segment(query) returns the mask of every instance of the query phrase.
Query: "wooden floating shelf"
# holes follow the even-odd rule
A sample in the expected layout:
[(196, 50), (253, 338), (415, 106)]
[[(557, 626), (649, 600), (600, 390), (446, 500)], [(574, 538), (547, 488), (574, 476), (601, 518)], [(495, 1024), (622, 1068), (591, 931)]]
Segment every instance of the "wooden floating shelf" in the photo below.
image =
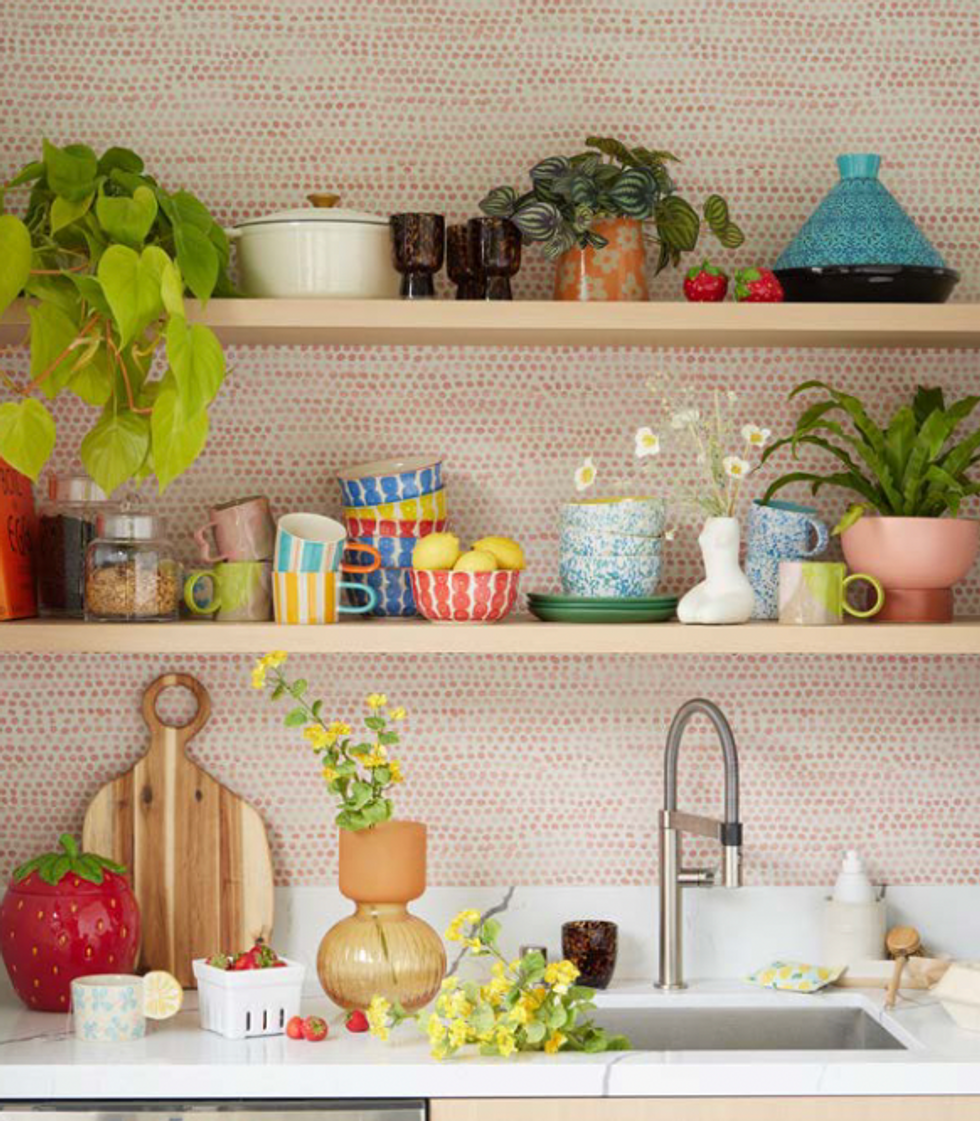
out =
[(728, 627), (685, 626), (678, 623), (650, 624), (547, 624), (526, 616), (516, 616), (497, 624), (434, 624), (421, 620), (363, 620), (327, 626), (283, 626), (272, 623), (227, 624), (190, 621), (165, 624), (116, 624), (40, 619), (0, 623), (0, 653), (226, 654), (256, 655), (278, 648), (294, 653), (357, 654), (546, 655), (635, 654), (658, 655), (980, 655), (980, 619), (965, 618), (948, 625), (851, 623), (836, 627), (802, 627), (760, 622)]
[[(980, 348), (980, 305), (814, 304), (693, 304), (681, 302), (587, 303), (540, 301), (489, 302), (419, 301), (225, 299), (211, 301), (203, 313), (192, 305), (191, 316), (213, 327), (224, 343), (240, 345), (348, 345), (649, 347)], [(18, 302), (0, 318), (0, 344), (9, 345), (24, 339), (28, 324), (25, 307)]]

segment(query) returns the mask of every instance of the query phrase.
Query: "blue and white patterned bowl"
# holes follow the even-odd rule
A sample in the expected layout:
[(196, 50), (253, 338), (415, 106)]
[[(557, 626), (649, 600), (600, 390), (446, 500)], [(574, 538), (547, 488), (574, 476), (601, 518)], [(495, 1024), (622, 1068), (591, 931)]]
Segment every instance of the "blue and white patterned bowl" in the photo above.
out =
[(370, 546), (376, 549), (381, 556), (381, 568), (407, 568), (412, 566), (412, 555), (419, 538), (378, 535), (374, 536), (362, 536), (350, 539), (347, 548), (352, 549), (355, 544), (362, 544)]
[(442, 487), (442, 462), (433, 456), (404, 459), (379, 460), (354, 466), (341, 471), (337, 474), (346, 507), (374, 506), (414, 498), (433, 492)]
[(411, 569), (406, 567), (395, 567), (391, 568), (381, 568), (365, 574), (345, 573), (345, 578), (351, 582), (366, 585), (374, 589), (377, 594), (377, 602), (369, 613), (380, 617), (408, 617), (415, 616), (417, 612), (411, 584)]
[(652, 537), (659, 537), (664, 533), (667, 505), (664, 500), (650, 497), (613, 497), (568, 503), (563, 506), (561, 524), (563, 529), (573, 529), (595, 533), (607, 533)]
[(562, 554), (560, 561), (561, 584), (565, 594), (592, 597), (636, 598), (655, 595), (661, 574), (662, 559), (658, 541), (658, 548), (645, 556), (609, 556), (595, 555), (590, 557)]
[(644, 556), (660, 550), (662, 539), (658, 537), (584, 531), (566, 527), (561, 533), (560, 544), (562, 555), (591, 556)]

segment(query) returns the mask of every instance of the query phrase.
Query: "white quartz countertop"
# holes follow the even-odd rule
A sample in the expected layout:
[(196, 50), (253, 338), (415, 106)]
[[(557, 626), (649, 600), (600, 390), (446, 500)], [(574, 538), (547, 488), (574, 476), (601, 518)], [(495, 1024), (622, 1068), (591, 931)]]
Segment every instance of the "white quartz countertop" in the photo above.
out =
[(367, 1034), (352, 1035), (344, 1029), (342, 1016), (324, 999), (305, 1001), (302, 1012), (325, 1015), (331, 1027), (327, 1042), (315, 1044), (274, 1036), (233, 1042), (199, 1029), (195, 994), (188, 994), (188, 1009), (169, 1022), (150, 1025), (146, 1039), (121, 1045), (76, 1041), (68, 1016), (27, 1012), (8, 996), (0, 1008), (0, 1103), (21, 1100), (180, 1100), (215, 1099), (667, 1096), (980, 1095), (980, 1036), (957, 1028), (934, 998), (926, 993), (909, 993), (893, 1013), (882, 1013), (883, 993), (833, 989), (813, 996), (773, 993), (738, 982), (699, 983), (683, 993), (660, 994), (644, 983), (617, 985), (599, 997), (600, 1008), (773, 1008), (821, 1004), (865, 1008), (904, 1041), (908, 1049), (889, 1051), (822, 1051), (630, 1052), (601, 1055), (518, 1056), (507, 1059), (459, 1057), (439, 1062), (429, 1057), (427, 1041), (411, 1023), (403, 1026), (386, 1045)]

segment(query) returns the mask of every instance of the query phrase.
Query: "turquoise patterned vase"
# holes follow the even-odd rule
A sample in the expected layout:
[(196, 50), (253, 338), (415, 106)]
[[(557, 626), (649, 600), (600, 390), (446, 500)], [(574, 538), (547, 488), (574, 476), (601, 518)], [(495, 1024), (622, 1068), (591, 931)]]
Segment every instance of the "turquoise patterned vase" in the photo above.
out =
[(847, 265), (894, 265), (945, 268), (943, 258), (878, 178), (880, 156), (871, 154), (848, 154), (836, 158), (841, 178), (819, 205), (778, 259), (775, 266), (776, 270)]

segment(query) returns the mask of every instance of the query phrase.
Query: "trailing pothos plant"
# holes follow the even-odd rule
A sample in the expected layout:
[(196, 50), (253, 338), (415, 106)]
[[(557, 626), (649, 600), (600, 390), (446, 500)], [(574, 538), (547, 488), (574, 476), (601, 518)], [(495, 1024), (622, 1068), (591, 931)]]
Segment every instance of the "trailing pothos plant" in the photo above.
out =
[[(191, 465), (206, 444), (209, 407), (224, 380), (225, 361), (220, 343), (209, 328), (188, 322), (184, 302), (185, 289), (204, 303), (213, 294), (234, 294), (227, 273), (229, 246), (225, 233), (198, 199), (184, 189), (168, 193), (144, 168), (142, 158), (127, 149), (111, 148), (100, 157), (83, 144), (58, 147), (44, 140), (42, 159), (29, 164), (0, 189), (0, 211), (13, 188), (30, 189), (24, 217), (0, 214), (0, 313), (23, 291), (29, 306), (30, 375), (20, 381), (0, 367), (0, 383), (13, 399), (0, 404), (0, 457), (35, 480), (55, 447), (56, 424), (44, 401), (67, 391), (99, 411), (81, 443), (80, 456), (87, 473), (108, 494), (127, 481), (156, 477), (161, 492)], [(150, 371), (160, 351), (167, 362)]]
[[(672, 153), (628, 146), (615, 138), (590, 137), (585, 141), (588, 150), (570, 157), (552, 155), (530, 169), (531, 189), (522, 195), (509, 185), (492, 189), (479, 205), (486, 215), (509, 217), (521, 231), (525, 243), (540, 242), (546, 256), (553, 261), (575, 246), (601, 248), (608, 240), (592, 228), (596, 220), (613, 216), (652, 222), (659, 251), (656, 272), (670, 264), (677, 265), (683, 253), (696, 248), (703, 223), (694, 207), (678, 194), (666, 164), (679, 161)], [(728, 204), (719, 194), (711, 194), (703, 205), (704, 222), (725, 248), (737, 248), (745, 241), (743, 231), (730, 219)]]
[(814, 495), (826, 485), (856, 492), (861, 501), (852, 504), (833, 531), (843, 532), (870, 509), (887, 516), (925, 517), (958, 516), (963, 499), (980, 493), (980, 485), (967, 472), (980, 461), (980, 429), (955, 442), (954, 433), (980, 403), (980, 396), (967, 396), (947, 406), (941, 389), (918, 387), (911, 405), (900, 406), (883, 429), (872, 419), (859, 399), (818, 380), (809, 380), (793, 389), (790, 398), (816, 388), (828, 395), (803, 410), (791, 435), (776, 441), (763, 452), (762, 463), (787, 446), (796, 459), (801, 446), (815, 447), (834, 457), (842, 465), (837, 470), (823, 474), (807, 471), (793, 471), (775, 480), (766, 491), (764, 502), (793, 482), (808, 482)]

